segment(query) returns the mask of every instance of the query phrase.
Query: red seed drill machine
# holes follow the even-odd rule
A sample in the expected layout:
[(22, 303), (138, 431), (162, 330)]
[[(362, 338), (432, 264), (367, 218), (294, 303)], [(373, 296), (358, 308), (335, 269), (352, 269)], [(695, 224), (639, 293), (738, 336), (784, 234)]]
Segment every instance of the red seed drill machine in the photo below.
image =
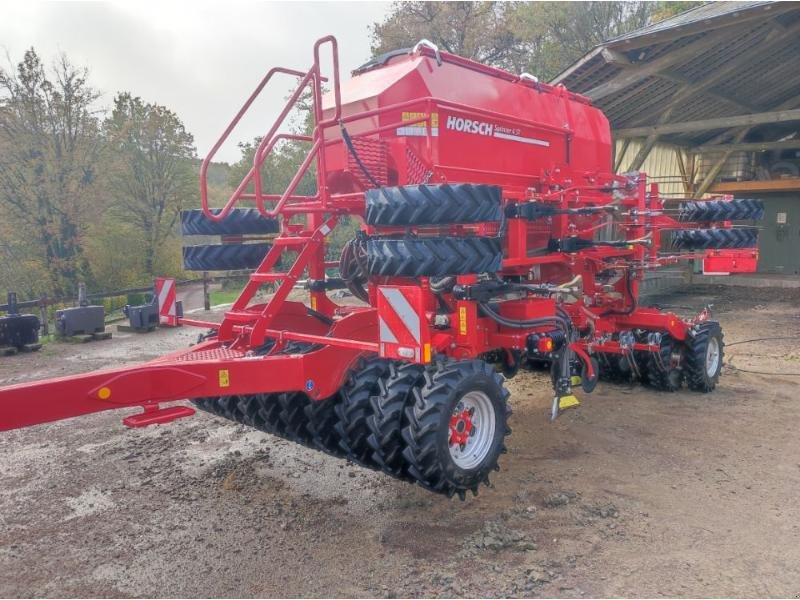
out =
[[(184, 234), (222, 235), (223, 244), (184, 247), (185, 267), (203, 270), (253, 268), (244, 290), (220, 323), (181, 318), (181, 323), (210, 330), (197, 345), (141, 365), (0, 388), (0, 429), (7, 430), (116, 408), (143, 407), (123, 422), (132, 427), (163, 423), (195, 413), (192, 407), (167, 403), (191, 398), (195, 406), (451, 496), (474, 492), (498, 466), (511, 413), (504, 381), (532, 360), (550, 365), (554, 392), (552, 416), (577, 403), (572, 386), (591, 392), (600, 376), (637, 378), (658, 389), (710, 392), (718, 381), (723, 357), (722, 330), (706, 311), (691, 319), (639, 305), (640, 287), (647, 271), (688, 259), (702, 262), (708, 272), (751, 272), (757, 265), (757, 229), (731, 223), (762, 218), (760, 201), (725, 198), (685, 201), (668, 206), (643, 173), (619, 175), (612, 173), (612, 137), (607, 119), (588, 99), (525, 74), (516, 75), (439, 51), (431, 42), (378, 57), (340, 82), (336, 38), (326, 37), (316, 42), (308, 71), (274, 68), (268, 72), (206, 158), (201, 173), (201, 209), (182, 214)], [(205, 174), (212, 157), (265, 86), (278, 74), (298, 78), (299, 84), (256, 151), (252, 168), (222, 209), (209, 207)], [(261, 167), (282, 140), (304, 141), (309, 151), (284, 193), (266, 193)], [(285, 133), (282, 126), (304, 94), (311, 94), (312, 134)], [(337, 258), (327, 254), (328, 238), (339, 222), (356, 219), (361, 227)], [(340, 305), (329, 297), (330, 290), (347, 287), (360, 302)], [(308, 303), (288, 300), (291, 289), (305, 278)], [(295, 190), (306, 175), (316, 178), (316, 194), (300, 195)], [(253, 302), (265, 283), (275, 290), (265, 303)], [(321, 68), (321, 53), (333, 65), (326, 79)]]

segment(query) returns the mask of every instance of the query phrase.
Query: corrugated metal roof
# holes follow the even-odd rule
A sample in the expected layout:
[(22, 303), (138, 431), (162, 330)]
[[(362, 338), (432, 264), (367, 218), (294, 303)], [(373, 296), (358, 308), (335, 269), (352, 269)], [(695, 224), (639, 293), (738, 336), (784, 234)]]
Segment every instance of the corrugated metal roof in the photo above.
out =
[(620, 41), (643, 37), (654, 33), (661, 32), (700, 22), (704, 22), (726, 16), (734, 16), (744, 11), (766, 5), (774, 4), (772, 0), (757, 0), (753, 1), (714, 1), (694, 8), (674, 16), (608, 40), (604, 44), (613, 44)]
[[(761, 0), (746, 2), (713, 2), (611, 40), (596, 48), (555, 79), (554, 83), (563, 83), (571, 90), (587, 95), (606, 113), (615, 129), (637, 127), (763, 112), (799, 107), (800, 101), (800, 2), (773, 2)], [(664, 136), (666, 142), (681, 145), (699, 145), (717, 136), (721, 130), (689, 132)], [(800, 126), (797, 122), (760, 127), (758, 131), (786, 132)], [(670, 103), (674, 104), (667, 116), (663, 114)]]

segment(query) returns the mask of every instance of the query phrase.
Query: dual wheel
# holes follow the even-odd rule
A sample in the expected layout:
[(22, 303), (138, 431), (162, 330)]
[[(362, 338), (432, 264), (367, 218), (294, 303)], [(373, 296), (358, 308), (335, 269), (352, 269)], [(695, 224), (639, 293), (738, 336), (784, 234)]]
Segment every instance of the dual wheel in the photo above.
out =
[(510, 433), (508, 395), (502, 377), (482, 360), (440, 361), (426, 366), (374, 358), (362, 361), (349, 375), (338, 395), (321, 402), (314, 402), (302, 393), (289, 393), (211, 398), (196, 401), (198, 407), (230, 419), (384, 472), (397, 478), (417, 483), (432, 491), (464, 499), (468, 490), (476, 494), (481, 483), (488, 485), (490, 472), (498, 469), (498, 457), (506, 451), (504, 437)]
[[(201, 209), (184, 210), (180, 213), (182, 236), (225, 236), (264, 235), (275, 234), (280, 230), (278, 221), (263, 216), (256, 208), (236, 208), (231, 210), (225, 218), (218, 222), (209, 220)], [(199, 271), (221, 271), (255, 269), (260, 265), (271, 247), (270, 243), (239, 243), (207, 244), (184, 246), (183, 251), (184, 269)]]
[(415, 236), (394, 234), (398, 228), (429, 230), (458, 224), (498, 223), (502, 220), (500, 187), (475, 184), (443, 184), (439, 185), (419, 185), (372, 189), (366, 192), (366, 223), (376, 228), (379, 233), (367, 241), (366, 248), (369, 275), (414, 277), (429, 276), (434, 277), (499, 271), (502, 265), (502, 246), (500, 237), (476, 236), (449, 236), (430, 233)]

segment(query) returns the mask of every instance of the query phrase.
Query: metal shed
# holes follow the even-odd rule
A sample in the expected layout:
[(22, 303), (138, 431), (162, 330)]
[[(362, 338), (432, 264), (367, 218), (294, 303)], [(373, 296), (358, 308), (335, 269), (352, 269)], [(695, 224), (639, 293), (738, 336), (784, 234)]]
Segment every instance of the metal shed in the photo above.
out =
[(762, 271), (800, 274), (800, 2), (745, 1), (741, 2), (713, 2), (605, 42), (576, 62), (553, 80), (593, 99), (608, 115), (617, 141), (615, 167), (621, 171), (643, 170), (662, 179), (666, 191), (689, 197), (712, 193), (729, 193), (741, 197), (761, 197), (768, 207), (760, 242)]

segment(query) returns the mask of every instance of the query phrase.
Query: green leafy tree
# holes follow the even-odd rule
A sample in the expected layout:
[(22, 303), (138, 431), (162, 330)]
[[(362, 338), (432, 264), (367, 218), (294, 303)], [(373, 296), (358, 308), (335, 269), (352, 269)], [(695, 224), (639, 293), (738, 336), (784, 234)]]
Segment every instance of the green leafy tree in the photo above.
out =
[(110, 182), (113, 192), (113, 214), (133, 226), (143, 241), (143, 273), (150, 278), (156, 274), (159, 251), (172, 235), (182, 206), (190, 202), (197, 192), (192, 160), (195, 155), (193, 136), (188, 132), (176, 114), (164, 106), (145, 102), (126, 91), (115, 96), (113, 114), (104, 122), (104, 130), (108, 143), (110, 171)]
[(543, 80), (550, 80), (602, 41), (692, 8), (701, 2), (600, 2), (412, 2), (394, 2), (387, 18), (371, 27), (372, 51), (376, 54), (413, 45), (423, 37), (430, 40), (449, 52), (514, 72), (530, 71)]
[(603, 41), (644, 26), (649, 22), (656, 3), (646, 2), (600, 2), (549, 2), (515, 3), (508, 13), (509, 24), (521, 41), (522, 56), (527, 57), (527, 64), (519, 66), (535, 74), (543, 80), (550, 80)]
[(62, 297), (73, 296), (79, 281), (92, 282), (91, 271), (84, 252), (85, 239), (91, 223), (102, 209), (97, 192), (96, 175), (101, 145), (98, 120), (92, 107), (99, 94), (87, 83), (87, 70), (74, 67), (63, 54), (48, 71), (31, 47), (15, 70), (0, 69), (0, 207), (14, 225), (15, 235), (34, 241), (35, 259), (47, 277), (46, 289), (38, 290)]
[(382, 22), (371, 25), (372, 51), (374, 55), (406, 47), (411, 47), (421, 39), (427, 39), (437, 44), (445, 51), (492, 65), (510, 67), (518, 62), (519, 42), (514, 32), (509, 28), (507, 15), (510, 4), (499, 2), (430, 2), (414, 1), (410, 2), (395, 2), (387, 18)]

